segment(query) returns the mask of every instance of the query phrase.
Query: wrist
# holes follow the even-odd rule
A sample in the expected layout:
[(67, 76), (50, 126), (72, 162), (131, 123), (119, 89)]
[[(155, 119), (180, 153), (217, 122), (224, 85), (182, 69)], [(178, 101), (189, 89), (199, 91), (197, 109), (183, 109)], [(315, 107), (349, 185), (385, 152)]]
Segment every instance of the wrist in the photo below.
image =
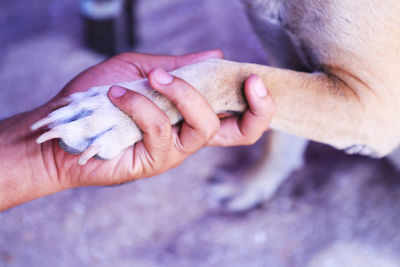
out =
[(49, 111), (48, 107), (44, 106), (33, 111), (17, 115), (0, 122), (0, 206), (0, 210), (6, 209), (25, 202), (31, 200), (63, 190), (60, 185), (56, 168), (52, 156), (52, 143), (39, 146), (35, 141), (39, 134), (30, 131), (30, 125)]

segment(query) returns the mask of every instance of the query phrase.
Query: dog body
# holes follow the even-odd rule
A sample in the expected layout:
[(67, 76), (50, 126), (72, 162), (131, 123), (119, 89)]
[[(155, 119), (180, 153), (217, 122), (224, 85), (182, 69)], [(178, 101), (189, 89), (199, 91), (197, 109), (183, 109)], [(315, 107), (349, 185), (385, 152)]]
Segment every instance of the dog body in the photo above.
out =
[[(271, 123), (272, 128), (304, 138), (328, 144), (351, 153), (358, 153), (381, 158), (399, 146), (400, 138), (400, 11), (400, 4), (395, 0), (380, 1), (376, 0), (243, 0), (255, 29), (270, 55), (273, 67), (214, 59), (182, 68), (171, 72), (190, 83), (204, 95), (216, 112), (235, 111), (241, 112), (247, 107), (242, 92), (243, 81), (253, 72), (260, 76), (277, 104), (276, 114)], [(96, 154), (105, 159), (114, 157), (122, 150), (141, 139), (140, 131), (127, 115), (119, 111), (108, 101), (106, 93), (110, 86), (94, 87), (86, 93), (81, 93), (71, 96), (72, 104), (54, 112), (32, 127), (37, 128), (51, 123), (67, 147), (76, 151), (85, 151), (89, 145), (96, 146)], [(267, 192), (263, 194), (269, 197), (289, 171), (298, 167), (305, 142), (301, 140), (294, 141), (296, 147), (291, 162), (280, 160), (282, 148), (291, 138), (277, 135), (275, 143), (266, 155), (270, 163), (259, 168), (259, 180), (267, 181), (264, 173), (279, 173), (276, 179), (269, 179)], [(163, 109), (175, 124), (183, 118), (171, 103), (150, 88), (146, 80), (121, 84), (127, 88), (143, 93)], [(90, 119), (82, 118), (82, 126), (75, 122), (73, 127), (82, 127), (81, 132), (91, 129), (83, 138), (68, 130), (68, 124), (61, 125), (71, 116), (71, 106), (79, 113), (87, 103), (91, 103)], [(88, 136), (100, 136), (91, 145), (81, 141)], [(120, 119), (104, 119), (104, 109), (111, 111), (107, 113)], [(92, 153), (83, 159), (83, 163), (91, 157)], [(43, 138), (39, 141), (44, 141), (50, 138)], [(85, 126), (90, 121), (91, 127)]]
[[(400, 10), (400, 5), (394, 1), (362, 1), (342, 0), (338, 1), (306, 0), (295, 1), (287, 0), (247, 1), (250, 16), (265, 45), (272, 56), (272, 62), (277, 66), (301, 71), (294, 72), (277, 69), (260, 71), (265, 83), (272, 93), (278, 106), (276, 115), (272, 123), (272, 127), (310, 139), (330, 144), (340, 149), (376, 156), (383, 156), (398, 146), (400, 137), (400, 85), (397, 77), (400, 73), (400, 35), (397, 30), (400, 25), (400, 20), (397, 15)], [(280, 39), (289, 39), (291, 44), (283, 47), (293, 48), (288, 53), (294, 61), (281, 56), (283, 42), (269, 39), (271, 35), (262, 33), (260, 29), (271, 28), (271, 24), (279, 28), (275, 32), (283, 31), (287, 37)]]
[[(331, 123), (338, 124), (338, 120), (346, 120), (351, 124), (341, 131), (351, 140), (346, 140), (338, 135), (340, 129), (325, 127), (320, 129), (329, 135), (330, 142), (323, 141), (352, 153), (360, 153), (372, 156), (382, 156), (392, 149), (399, 145), (399, 89), (395, 75), (399, 73), (399, 35), (388, 37), (399, 26), (399, 20), (395, 15), (399, 10), (399, 5), (394, 2), (385, 2), (384, 7), (377, 1), (265, 0), (242, 0), (246, 5), (250, 21), (268, 53), (270, 62), (273, 66), (300, 72), (326, 74), (329, 86), (320, 86), (321, 90), (330, 90), (334, 97), (345, 96), (335, 109), (321, 106), (332, 100), (316, 100), (321, 104), (313, 103), (313, 107), (319, 106), (319, 110), (315, 110), (307, 104), (302, 104), (303, 117), (316, 118), (318, 112), (327, 113), (316, 123)], [(215, 196), (223, 201), (225, 208), (231, 211), (241, 211), (246, 210), (271, 198), (279, 186), (292, 172), (302, 165), (303, 156), (306, 145), (306, 140), (272, 130), (267, 139), (267, 145), (263, 158), (249, 170), (241, 174), (241, 179), (236, 179), (234, 191), (230, 182), (219, 183), (216, 187)], [(300, 133), (301, 129), (289, 129), (275, 120), (271, 126), (310, 138), (309, 134), (318, 134), (318, 129), (312, 130), (307, 122), (302, 125), (307, 127), (305, 134)], [(297, 103), (287, 103), (287, 107), (282, 107), (282, 100), (277, 100), (279, 113), (282, 108), (289, 110), (292, 116), (296, 116), (295, 123), (302, 123), (303, 119), (289, 108)], [(366, 110), (355, 108), (360, 104), (365, 109), (382, 114), (379, 116), (391, 116), (387, 120), (376, 118), (373, 126), (366, 121), (374, 117)], [(218, 180), (232, 181), (223, 176), (235, 177), (234, 173), (225, 170), (217, 172)], [(362, 135), (371, 134), (373, 145), (368, 145), (358, 138)], [(347, 107), (354, 100), (347, 97), (352, 91), (356, 94), (350, 97), (360, 97), (352, 109)], [(398, 165), (400, 157), (392, 154), (390, 158)], [(337, 108), (348, 113), (336, 118)], [(385, 40), (383, 45), (377, 36), (382, 36)], [(385, 58), (393, 56), (389, 65)], [(335, 134), (337, 139), (335, 143), (331, 143)], [(299, 85), (309, 81), (306, 77)], [(284, 79), (291, 79), (290, 75), (285, 75)], [(393, 102), (386, 106), (385, 101)], [(273, 89), (267, 81), (267, 87)], [(298, 97), (291, 100), (298, 102)], [(372, 129), (379, 130), (375, 134)], [(376, 147), (381, 142), (381, 148)], [(304, 90), (316, 89), (312, 87)], [(349, 132), (357, 134), (352, 136)], [(337, 86), (331, 85), (337, 82)]]

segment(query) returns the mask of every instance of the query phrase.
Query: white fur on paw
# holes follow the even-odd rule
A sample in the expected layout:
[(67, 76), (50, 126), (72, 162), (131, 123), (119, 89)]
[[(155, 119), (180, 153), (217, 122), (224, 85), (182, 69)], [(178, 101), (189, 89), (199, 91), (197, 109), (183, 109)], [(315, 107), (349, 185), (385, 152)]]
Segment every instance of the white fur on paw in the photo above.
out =
[(223, 184), (215, 185), (212, 191), (212, 196), (214, 200), (218, 202), (224, 210), (235, 213), (244, 212), (248, 211), (266, 202), (272, 198), (277, 188), (265, 187), (260, 187), (251, 183), (239, 183), (235, 185), (229, 184)]
[(88, 91), (73, 94), (67, 99), (71, 102), (66, 106), (54, 111), (31, 126), (32, 131), (46, 126), (51, 130), (41, 135), (37, 140), (39, 144), (52, 139), (59, 138), (64, 147), (68, 152), (75, 153), (83, 152), (78, 163), (85, 164), (92, 156), (97, 156), (104, 159), (110, 159), (115, 157), (123, 150), (141, 139), (141, 132), (131, 118), (112, 104), (107, 97), (107, 92), (110, 86), (94, 87)]

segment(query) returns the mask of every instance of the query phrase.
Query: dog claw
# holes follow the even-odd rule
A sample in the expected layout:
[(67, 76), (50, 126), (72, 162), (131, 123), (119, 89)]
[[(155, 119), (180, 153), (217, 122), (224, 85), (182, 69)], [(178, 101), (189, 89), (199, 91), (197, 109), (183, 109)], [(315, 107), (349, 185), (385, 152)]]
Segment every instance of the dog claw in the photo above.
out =
[(54, 110), (58, 109), (65, 106), (69, 104), (73, 101), (71, 97), (64, 97), (60, 99), (51, 104), (51, 108)]
[(99, 151), (99, 148), (96, 146), (90, 146), (88, 149), (83, 152), (79, 159), (78, 164), (81, 165), (85, 165), (89, 159), (90, 159), (96, 155)]
[(48, 125), (53, 122), (53, 119), (50, 117), (46, 117), (44, 118), (43, 118), (33, 124), (30, 128), (33, 132), (34, 131), (40, 128)]
[(59, 138), (61, 137), (59, 133), (54, 130), (52, 130), (50, 131), (45, 133), (38, 137), (36, 141), (39, 145), (40, 144), (49, 140)]

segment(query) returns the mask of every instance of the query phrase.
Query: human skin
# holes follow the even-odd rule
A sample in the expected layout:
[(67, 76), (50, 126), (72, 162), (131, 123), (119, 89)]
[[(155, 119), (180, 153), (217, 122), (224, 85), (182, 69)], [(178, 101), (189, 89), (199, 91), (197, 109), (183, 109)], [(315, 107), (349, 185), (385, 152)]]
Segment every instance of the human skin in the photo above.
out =
[[(245, 93), (250, 108), (240, 117), (231, 117), (220, 120), (202, 96), (186, 82), (176, 77), (170, 76), (167, 72), (185, 65), (196, 63), (212, 57), (224, 57), (218, 49), (194, 54), (179, 56), (160, 56), (131, 53), (121, 54), (92, 67), (83, 72), (66, 85), (56, 97), (37, 109), (14, 116), (0, 122), (0, 211), (43, 196), (71, 188), (93, 185), (115, 185), (159, 174), (178, 165), (189, 156), (197, 151), (205, 145), (222, 146), (245, 145), (254, 143), (268, 127), (275, 108), (273, 101), (258, 77), (252, 74), (245, 83)], [(109, 98), (118, 107), (132, 117), (143, 132), (143, 140), (125, 150), (117, 157), (108, 161), (92, 159), (84, 165), (78, 165), (78, 156), (67, 153), (60, 148), (56, 139), (39, 145), (34, 141), (43, 131), (31, 132), (30, 126), (60, 105), (63, 98), (73, 93), (86, 90), (94, 86), (141, 79), (147, 77), (153, 88), (175, 103), (185, 120), (180, 125), (171, 126), (168, 118), (157, 106), (144, 96), (117, 86), (112, 87), (109, 92)], [(200, 111), (203, 116), (197, 116)]]

